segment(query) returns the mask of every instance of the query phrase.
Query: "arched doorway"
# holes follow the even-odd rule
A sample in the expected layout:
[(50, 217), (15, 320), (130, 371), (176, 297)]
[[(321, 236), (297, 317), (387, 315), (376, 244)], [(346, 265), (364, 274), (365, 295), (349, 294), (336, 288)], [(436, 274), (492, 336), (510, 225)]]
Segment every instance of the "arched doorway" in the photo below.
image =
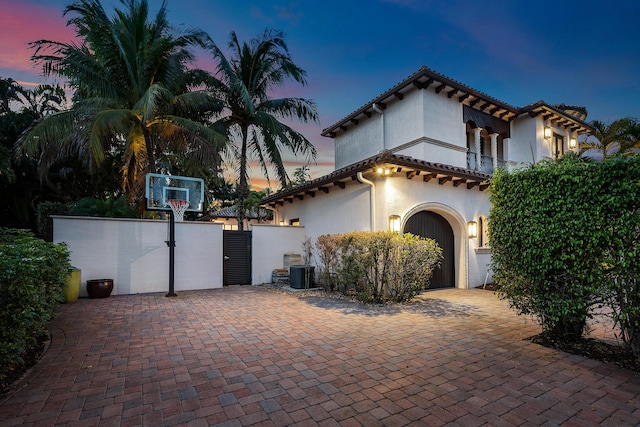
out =
[(422, 237), (434, 239), (443, 250), (443, 259), (440, 267), (434, 270), (431, 281), (430, 288), (444, 288), (455, 287), (454, 233), (451, 226), (445, 218), (434, 212), (426, 211), (422, 211), (414, 214), (406, 221), (403, 232), (407, 233), (411, 233)]

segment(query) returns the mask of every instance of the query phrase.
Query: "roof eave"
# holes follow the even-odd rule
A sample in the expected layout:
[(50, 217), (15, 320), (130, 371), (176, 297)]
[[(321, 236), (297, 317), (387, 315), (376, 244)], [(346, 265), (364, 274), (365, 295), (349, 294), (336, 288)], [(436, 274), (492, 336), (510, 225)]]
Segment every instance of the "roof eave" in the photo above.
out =
[(433, 86), (437, 94), (444, 91), (449, 98), (457, 97), (458, 101), (477, 109), (507, 120), (517, 115), (518, 109), (506, 103), (431, 70), (424, 65), (415, 73), (331, 126), (323, 130), (321, 136), (334, 138), (338, 130), (345, 131), (349, 125), (357, 124), (360, 116), (371, 117), (374, 104), (381, 105), (384, 110), (387, 103), (397, 100), (401, 100), (405, 94), (413, 90), (426, 89)]
[(378, 167), (392, 167), (395, 173), (404, 173), (407, 179), (411, 179), (422, 174), (423, 181), (427, 182), (434, 178), (440, 179), (441, 184), (453, 180), (456, 187), (462, 183), (467, 184), (467, 188), (472, 188), (476, 186), (483, 190), (488, 186), (487, 182), (492, 175), (462, 168), (418, 160), (411, 157), (395, 155), (385, 152), (338, 170), (319, 178), (279, 192), (264, 198), (261, 203), (265, 206), (269, 205), (273, 207), (277, 204), (283, 205), (284, 201), (302, 200), (307, 194), (314, 198), (316, 192), (329, 193), (331, 188), (337, 187), (344, 189), (348, 181), (356, 180), (359, 172), (373, 175)]

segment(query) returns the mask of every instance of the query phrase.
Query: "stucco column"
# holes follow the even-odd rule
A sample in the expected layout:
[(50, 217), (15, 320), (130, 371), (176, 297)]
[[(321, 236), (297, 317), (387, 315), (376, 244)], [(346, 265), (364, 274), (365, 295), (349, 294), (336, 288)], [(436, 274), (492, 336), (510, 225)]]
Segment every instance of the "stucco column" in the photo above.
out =
[(482, 130), (483, 129), (478, 127), (473, 129), (474, 135), (474, 141), (475, 145), (476, 157), (475, 170), (481, 170), (481, 138), (480, 134)]
[(495, 171), (498, 167), (498, 161), (497, 154), (498, 156), (497, 145), (497, 139), (499, 134), (497, 133), (492, 133), (491, 135), (490, 133), (491, 143), (491, 154), (493, 166), (493, 170)]

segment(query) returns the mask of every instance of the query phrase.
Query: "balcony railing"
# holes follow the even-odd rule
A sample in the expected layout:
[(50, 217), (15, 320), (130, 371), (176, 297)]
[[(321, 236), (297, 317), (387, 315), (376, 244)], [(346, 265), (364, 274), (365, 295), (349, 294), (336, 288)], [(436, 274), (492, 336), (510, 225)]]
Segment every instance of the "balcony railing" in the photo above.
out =
[[(471, 170), (478, 170), (485, 173), (494, 173), (493, 158), (489, 156), (480, 155), (480, 163), (479, 168), (477, 162), (477, 154), (473, 152), (467, 152), (467, 168)], [(502, 167), (506, 166), (506, 161), (502, 160), (497, 160), (498, 167)]]

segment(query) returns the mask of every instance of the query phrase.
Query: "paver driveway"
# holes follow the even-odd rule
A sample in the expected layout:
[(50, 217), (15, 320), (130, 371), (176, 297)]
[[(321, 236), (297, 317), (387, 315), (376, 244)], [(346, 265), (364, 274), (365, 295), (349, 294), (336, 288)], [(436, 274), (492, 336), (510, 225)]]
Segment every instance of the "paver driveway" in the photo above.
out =
[(61, 306), (59, 317), (52, 323), (52, 342), (48, 352), (14, 394), (0, 404), (0, 424), (5, 425), (267, 425), (377, 426), (430, 425), (636, 425), (640, 423), (640, 378), (634, 372), (538, 346), (522, 339), (540, 331), (534, 323), (516, 315), (490, 292), (479, 290), (440, 290), (423, 293), (421, 302), (407, 307), (368, 307), (344, 301), (283, 294), (260, 287), (234, 287), (207, 291), (180, 292), (178, 298), (167, 298), (160, 294), (116, 296), (105, 299), (82, 299), (74, 304)]

